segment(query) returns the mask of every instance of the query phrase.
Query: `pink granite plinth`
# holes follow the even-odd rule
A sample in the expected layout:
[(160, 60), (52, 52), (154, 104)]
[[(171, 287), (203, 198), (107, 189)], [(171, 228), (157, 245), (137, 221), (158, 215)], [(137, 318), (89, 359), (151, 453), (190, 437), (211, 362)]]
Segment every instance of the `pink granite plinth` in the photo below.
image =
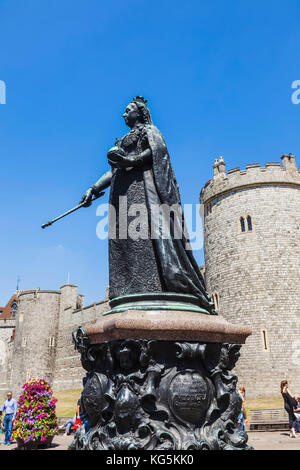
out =
[(128, 310), (124, 312), (112, 314), (101, 317), (96, 324), (88, 325), (84, 329), (89, 339), (91, 345), (113, 340), (128, 339), (143, 339), (148, 340), (152, 339), (170, 341), (188, 341), (211, 342), (238, 344), (244, 344), (248, 336), (251, 335), (251, 328), (241, 325), (235, 325), (228, 322), (221, 316), (216, 316), (203, 314), (196, 312), (156, 310)]

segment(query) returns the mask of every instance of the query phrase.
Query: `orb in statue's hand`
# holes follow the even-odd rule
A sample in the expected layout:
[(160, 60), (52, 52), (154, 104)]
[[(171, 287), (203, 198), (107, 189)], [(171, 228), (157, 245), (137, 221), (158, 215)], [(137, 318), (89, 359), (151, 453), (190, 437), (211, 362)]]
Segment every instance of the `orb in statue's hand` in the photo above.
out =
[(126, 155), (125, 151), (120, 147), (114, 146), (116, 147), (112, 147), (108, 152), (107, 155), (109, 163), (113, 166), (119, 163)]

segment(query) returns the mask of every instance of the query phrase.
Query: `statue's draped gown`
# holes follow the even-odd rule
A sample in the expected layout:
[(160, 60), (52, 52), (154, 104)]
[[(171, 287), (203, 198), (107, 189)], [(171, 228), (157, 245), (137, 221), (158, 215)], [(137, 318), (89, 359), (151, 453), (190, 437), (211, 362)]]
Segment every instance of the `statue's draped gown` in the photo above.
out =
[[(150, 217), (150, 208), (154, 205), (160, 205), (165, 204), (169, 206), (176, 204), (181, 208), (180, 197), (176, 180), (171, 165), (167, 148), (162, 135), (156, 127), (151, 124), (141, 124), (121, 139), (118, 145), (128, 154), (134, 155), (139, 154), (148, 148), (152, 150), (152, 158), (145, 161), (143, 165), (132, 168), (113, 169), (110, 196), (110, 204), (115, 207), (116, 217), (116, 239), (109, 239), (109, 262), (110, 270), (109, 293), (110, 299), (125, 295), (140, 293), (169, 292), (191, 294), (199, 298), (200, 305), (212, 312), (213, 305), (208, 294), (200, 271), (191, 251), (186, 250), (187, 238), (177, 239), (173, 235), (165, 240), (157, 229), (153, 240), (150, 235), (151, 226)], [(125, 226), (130, 224), (140, 214), (124, 217), (124, 211), (120, 208), (125, 200), (119, 196), (127, 196), (127, 212), (132, 204), (143, 204), (147, 211), (147, 222), (143, 229), (143, 234), (148, 234), (144, 239), (120, 238)], [(122, 228), (120, 225), (123, 216)], [(171, 227), (174, 222), (171, 218)]]

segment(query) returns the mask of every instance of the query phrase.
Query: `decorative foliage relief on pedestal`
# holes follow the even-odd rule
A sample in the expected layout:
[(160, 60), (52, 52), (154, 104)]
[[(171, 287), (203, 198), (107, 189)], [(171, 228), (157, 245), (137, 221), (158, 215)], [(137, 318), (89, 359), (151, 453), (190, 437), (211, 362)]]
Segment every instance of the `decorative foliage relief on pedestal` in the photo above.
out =
[(241, 407), (241, 398), (236, 389), (237, 377), (229, 373), (235, 365), (239, 357), (240, 345), (211, 343), (159, 341), (153, 340), (117, 340), (97, 345), (90, 346), (83, 329), (79, 328), (74, 336), (76, 348), (80, 351), (83, 366), (87, 371), (86, 381), (82, 397), (83, 404), (91, 424), (91, 429), (86, 435), (81, 427), (76, 433), (70, 449), (108, 450), (134, 450), (138, 449), (159, 450), (218, 450), (251, 449), (247, 444), (247, 434), (238, 429), (237, 420)]

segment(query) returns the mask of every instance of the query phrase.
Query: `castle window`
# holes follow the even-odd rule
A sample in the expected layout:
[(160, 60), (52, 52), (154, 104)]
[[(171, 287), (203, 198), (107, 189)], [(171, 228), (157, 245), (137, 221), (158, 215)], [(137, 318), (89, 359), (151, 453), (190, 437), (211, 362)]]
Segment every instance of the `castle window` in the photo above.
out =
[(240, 220), (240, 233), (252, 232), (253, 231), (253, 227), (252, 218), (249, 214), (248, 216), (245, 217), (245, 216), (240, 217), (239, 222)]
[(246, 230), (245, 225), (245, 221), (243, 217), (240, 218), (241, 232), (243, 232), (243, 234)]
[(50, 337), (49, 340), (49, 347), (54, 347), (55, 345), (55, 337)]
[(16, 302), (13, 302), (11, 305), (11, 317), (14, 318), (16, 317), (17, 313), (18, 307)]
[(206, 216), (212, 213), (212, 203), (208, 203), (205, 208), (205, 210)]
[(264, 330), (262, 331), (263, 343), (263, 348), (266, 352), (268, 350), (267, 335), (267, 334), (266, 330)]
[(76, 301), (76, 309), (82, 309), (83, 307), (84, 301), (84, 297), (80, 295), (78, 295)]
[(215, 293), (212, 293), (211, 296), (213, 302), (217, 310), (218, 310), (219, 306), (219, 295), (216, 291)]
[(215, 293), (215, 305), (218, 310), (219, 307), (219, 297), (218, 293)]
[(27, 341), (26, 337), (23, 337), (22, 340), (22, 347), (26, 347), (27, 343)]

